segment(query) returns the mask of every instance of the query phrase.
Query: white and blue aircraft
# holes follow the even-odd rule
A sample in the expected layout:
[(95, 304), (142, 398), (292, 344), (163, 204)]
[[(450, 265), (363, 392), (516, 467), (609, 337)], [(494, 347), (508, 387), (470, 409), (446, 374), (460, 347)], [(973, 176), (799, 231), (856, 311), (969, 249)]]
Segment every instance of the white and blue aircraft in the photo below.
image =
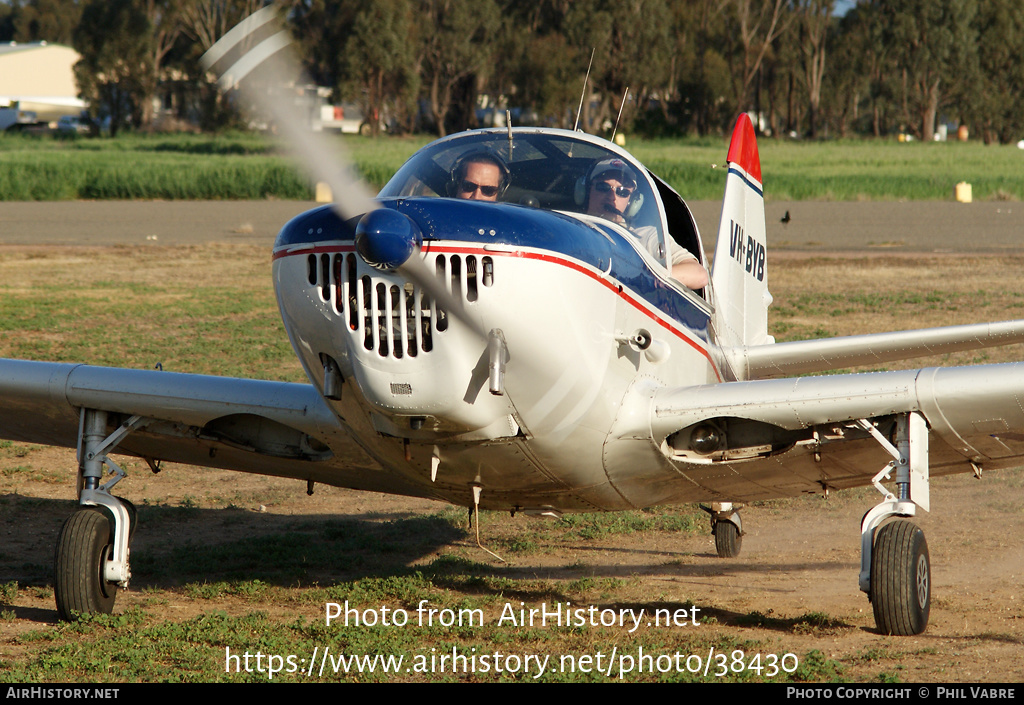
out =
[[(78, 448), (78, 504), (60, 533), (55, 560), (55, 593), (59, 616), (112, 611), (117, 589), (127, 587), (135, 510), (110, 492), (123, 475), (111, 453), (292, 478), (306, 482), (428, 498), (474, 508), (544, 515), (634, 509), (673, 503), (708, 502), (718, 555), (737, 556), (744, 530), (737, 508), (744, 502), (874, 485), (882, 498), (863, 518), (860, 587), (869, 595), (880, 632), (907, 635), (924, 631), (931, 606), (930, 559), (923, 532), (910, 520), (918, 510), (928, 511), (930, 476), (1019, 466), (1024, 460), (1024, 366), (1015, 364), (820, 376), (830, 370), (1024, 341), (1024, 321), (781, 343), (767, 335), (768, 277), (761, 169), (752, 123), (740, 115), (729, 149), (724, 203), (710, 283), (694, 291), (671, 277), (678, 256), (705, 264), (700, 235), (686, 203), (664, 182), (611, 142), (578, 132), (537, 128), (473, 131), (438, 140), (413, 155), (374, 200), (343, 180), (334, 187), (339, 202), (302, 214), (283, 227), (273, 248), (273, 280), (284, 325), (310, 383), (296, 384), (18, 360), (0, 360), (0, 438)], [(462, 167), (468, 156), (484, 154), (502, 167), (500, 188), (478, 190), (491, 201), (453, 197), (477, 190)], [(610, 188), (628, 204), (612, 213), (595, 210), (588, 194), (612, 162), (619, 168)], [(298, 150), (315, 161), (320, 147), (310, 142)]]

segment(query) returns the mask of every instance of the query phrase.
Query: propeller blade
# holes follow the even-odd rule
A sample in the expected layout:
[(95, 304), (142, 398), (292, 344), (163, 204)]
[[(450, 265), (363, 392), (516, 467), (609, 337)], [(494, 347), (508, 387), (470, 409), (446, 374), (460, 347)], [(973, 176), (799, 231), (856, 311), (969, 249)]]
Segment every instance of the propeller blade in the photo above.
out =
[[(337, 140), (329, 140), (311, 129), (307, 119), (285, 92), (287, 88), (298, 84), (301, 73), (298, 61), (290, 47), (292, 42), (276, 6), (270, 5), (249, 16), (224, 35), (202, 58), (203, 67), (217, 75), (219, 88), (227, 93), (236, 89), (246, 102), (256, 108), (255, 117), (270, 117), (296, 162), (311, 178), (329, 185), (333, 198), (332, 208), (344, 220), (362, 217), (380, 208), (370, 191), (359, 178), (346, 151)], [(394, 269), (404, 277), (427, 292), (437, 304), (486, 341), (487, 333), (469, 314), (464, 303), (452, 295), (436, 275), (414, 252)]]
[(325, 139), (323, 135), (310, 129), (308, 116), (303, 114), (285, 92), (300, 81), (301, 71), (290, 45), (292, 41), (275, 7), (270, 5), (248, 17), (221, 38), (202, 58), (203, 66), (218, 76), (218, 84), (223, 91), (237, 90), (246, 102), (254, 106), (258, 115), (270, 117), (296, 162), (313, 179), (327, 184), (332, 192), (334, 209), (344, 221), (359, 216), (378, 207), (370, 191), (360, 179), (352, 166), (352, 161), (338, 141)]
[(430, 297), (437, 303), (438, 307), (449, 312), (474, 333), (482, 339), (487, 340), (487, 331), (470, 315), (463, 302), (452, 295), (435, 273), (431, 271), (427, 264), (415, 254), (405, 261), (396, 271), (427, 292)]

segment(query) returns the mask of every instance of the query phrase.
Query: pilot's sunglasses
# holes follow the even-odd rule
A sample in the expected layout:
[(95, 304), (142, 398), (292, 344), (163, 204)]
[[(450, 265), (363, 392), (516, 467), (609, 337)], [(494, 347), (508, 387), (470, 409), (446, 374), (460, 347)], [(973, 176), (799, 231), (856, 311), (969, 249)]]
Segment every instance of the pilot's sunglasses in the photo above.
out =
[(623, 186), (614, 187), (614, 189), (609, 182), (604, 181), (600, 181), (594, 184), (594, 189), (600, 193), (606, 193), (613, 190), (616, 196), (623, 198), (631, 197), (633, 190)]
[(497, 186), (482, 185), (466, 180), (462, 180), (460, 183), (460, 189), (462, 193), (472, 194), (479, 189), (482, 195), (490, 198), (497, 195), (499, 187)]

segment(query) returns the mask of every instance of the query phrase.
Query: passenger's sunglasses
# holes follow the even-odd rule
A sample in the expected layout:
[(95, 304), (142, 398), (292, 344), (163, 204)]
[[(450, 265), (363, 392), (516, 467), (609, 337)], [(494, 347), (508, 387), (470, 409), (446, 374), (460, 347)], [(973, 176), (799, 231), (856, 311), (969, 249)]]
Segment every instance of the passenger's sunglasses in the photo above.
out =
[(594, 189), (600, 193), (605, 193), (614, 190), (615, 195), (621, 198), (630, 198), (634, 190), (623, 186), (615, 187), (613, 188), (609, 182), (605, 181), (599, 181), (594, 184)]
[(497, 195), (499, 188), (498, 186), (481, 185), (464, 179), (460, 182), (459, 187), (462, 193), (470, 194), (479, 189), (482, 195), (488, 197), (492, 197)]

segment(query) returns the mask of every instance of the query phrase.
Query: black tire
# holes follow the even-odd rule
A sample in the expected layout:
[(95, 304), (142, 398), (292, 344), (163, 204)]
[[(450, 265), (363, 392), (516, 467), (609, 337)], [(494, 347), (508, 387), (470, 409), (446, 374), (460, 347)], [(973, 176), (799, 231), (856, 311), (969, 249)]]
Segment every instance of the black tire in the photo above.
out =
[(361, 136), (368, 137), (372, 135), (372, 125), (368, 122), (364, 122), (360, 124), (359, 133)]
[(117, 586), (105, 580), (103, 575), (104, 563), (111, 555), (113, 548), (113, 534), (111, 522), (103, 512), (95, 509), (80, 509), (70, 516), (63, 525), (58, 540), (55, 557), (54, 578), (55, 599), (59, 618), (66, 621), (73, 621), (80, 614), (111, 613), (115, 602)]
[(740, 553), (742, 545), (742, 537), (737, 526), (731, 522), (727, 521), (719, 521), (714, 524), (713, 531), (717, 553), (720, 558), (736, 558)]
[(894, 520), (877, 530), (873, 549), (870, 582), (870, 595), (877, 629), (884, 634), (906, 636), (921, 634), (927, 628), (931, 602), (930, 557), (924, 533), (916, 524), (905, 520)]

